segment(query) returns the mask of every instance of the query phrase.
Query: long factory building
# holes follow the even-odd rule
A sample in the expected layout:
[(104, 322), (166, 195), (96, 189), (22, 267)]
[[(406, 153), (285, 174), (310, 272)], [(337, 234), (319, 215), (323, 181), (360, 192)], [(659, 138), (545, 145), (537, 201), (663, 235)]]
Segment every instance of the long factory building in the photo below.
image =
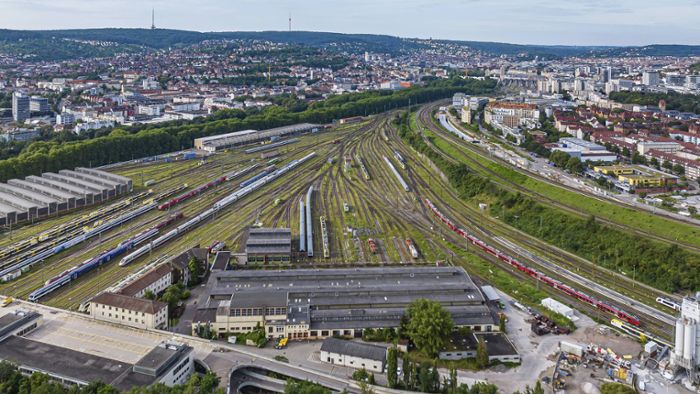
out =
[(230, 333), (246, 333), (261, 325), (269, 338), (316, 339), (336, 336), (359, 337), (365, 329), (398, 327), (407, 307), (416, 299), (424, 298), (440, 302), (452, 316), (455, 326), (469, 326), (475, 331), (489, 332), (498, 330), (497, 310), (487, 302), (479, 289), (464, 270), (458, 267), (382, 267), (378, 268), (266, 270), (236, 270), (216, 272), (211, 274), (205, 291), (197, 302), (197, 310), (193, 319), (192, 329), (195, 333), (201, 325), (209, 325), (211, 331), (223, 336)]
[(52, 214), (84, 206), (102, 202), (119, 195), (130, 192), (132, 188), (132, 181), (128, 178), (98, 170), (86, 168), (77, 168), (73, 170), (61, 170), (57, 173), (45, 173), (40, 176), (29, 176), (24, 179), (13, 179), (5, 183), (0, 183), (0, 225), (9, 225), (48, 216)]
[(308, 123), (299, 124), (281, 127), (261, 131), (255, 130), (246, 130), (230, 133), (199, 138), (194, 140), (194, 148), (210, 152), (215, 152), (235, 147), (262, 141), (310, 132), (318, 131), (322, 126)]

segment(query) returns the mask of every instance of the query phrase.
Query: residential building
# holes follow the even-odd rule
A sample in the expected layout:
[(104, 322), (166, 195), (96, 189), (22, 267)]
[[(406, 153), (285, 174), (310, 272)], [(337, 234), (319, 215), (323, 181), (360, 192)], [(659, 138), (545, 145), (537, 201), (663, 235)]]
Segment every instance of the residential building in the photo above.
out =
[(90, 315), (94, 318), (99, 320), (121, 324), (137, 328), (146, 329), (167, 329), (168, 325), (168, 305), (162, 302), (137, 298), (130, 296), (105, 292), (93, 298), (90, 302)]
[(496, 127), (495, 123), (511, 128), (517, 128), (523, 126), (528, 126), (539, 121), (539, 111), (537, 105), (532, 104), (509, 102), (491, 102), (486, 105), (484, 113), (484, 121)]

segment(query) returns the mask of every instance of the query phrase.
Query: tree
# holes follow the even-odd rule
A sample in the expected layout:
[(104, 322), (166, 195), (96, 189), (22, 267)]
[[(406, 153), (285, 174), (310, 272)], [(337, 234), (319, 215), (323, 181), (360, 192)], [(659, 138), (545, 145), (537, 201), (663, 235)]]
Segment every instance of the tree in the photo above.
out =
[(696, 215), (698, 211), (696, 207), (694, 206), (689, 206), (688, 208), (688, 212), (692, 215)]
[(482, 369), (487, 367), (489, 364), (489, 357), (485, 342), (480, 337), (477, 345), (476, 362), (477, 366)]
[(600, 389), (602, 394), (634, 394), (637, 392), (632, 388), (619, 383), (604, 383)]
[(359, 384), (360, 388), (360, 393), (363, 394), (375, 394), (374, 390), (371, 387), (367, 382), (363, 381), (362, 380)]
[(584, 168), (583, 164), (582, 164), (580, 159), (575, 157), (570, 157), (572, 158), (569, 158), (566, 164), (566, 168), (570, 173), (575, 174), (579, 174), (583, 172)]
[(662, 167), (668, 170), (672, 170), (673, 166), (673, 165), (670, 161), (666, 160), (664, 160), (662, 164)]
[(432, 392), (436, 392), (440, 391), (440, 377), (437, 365), (435, 364), (432, 369), (431, 371), (430, 378), (430, 391)]
[(432, 380), (430, 364), (426, 362), (422, 362), (419, 368), (418, 374), (418, 378), (419, 390), (424, 393), (427, 393), (431, 391)]
[(396, 346), (392, 346), (392, 347), (388, 349), (387, 362), (387, 377), (388, 383), (390, 388), (396, 388), (398, 385), (398, 375), (397, 371), (398, 367), (398, 351)]
[(453, 327), (453, 321), (451, 315), (442, 306), (439, 302), (425, 299), (418, 299), (411, 303), (407, 311), (409, 318), (408, 332), (409, 336), (418, 349), (431, 357), (436, 357), (440, 351), (444, 346), (445, 341), (451, 332)]
[(672, 171), (676, 174), (681, 175), (685, 173), (685, 171), (684, 166), (683, 166), (679, 164), (674, 164), (672, 167)]
[(451, 364), (449, 371), (449, 377), (448, 386), (446, 387), (448, 394), (456, 394), (458, 385), (457, 384), (457, 371), (453, 364), (452, 366)]
[(407, 356), (408, 355), (404, 355), (403, 358), (402, 362), (403, 378), (403, 382), (406, 389), (410, 389), (411, 388), (410, 384), (411, 378), (411, 368), (412, 366), (410, 361)]
[(146, 289), (146, 290), (143, 297), (146, 299), (151, 300), (155, 300), (156, 296), (151, 289)]
[(289, 378), (285, 385), (285, 389), (284, 394), (331, 394), (331, 390), (327, 389), (321, 385), (307, 381), (295, 381)]
[(503, 333), (506, 333), (506, 318), (505, 314), (500, 314), (499, 317), (499, 331)]
[(201, 279), (202, 271), (202, 266), (193, 256), (188, 263), (188, 269), (190, 276), (190, 286), (194, 286), (200, 283)]

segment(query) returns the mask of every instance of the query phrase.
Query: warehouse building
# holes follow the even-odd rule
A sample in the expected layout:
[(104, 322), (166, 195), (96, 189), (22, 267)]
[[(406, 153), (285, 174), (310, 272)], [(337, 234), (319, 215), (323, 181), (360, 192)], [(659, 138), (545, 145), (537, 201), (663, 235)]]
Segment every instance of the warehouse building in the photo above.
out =
[(43, 319), (39, 313), (32, 311), (16, 310), (0, 317), (0, 343), (1, 343), (10, 336), (22, 336), (33, 330), (42, 324)]
[(253, 130), (247, 130), (213, 136), (198, 138), (194, 140), (194, 148), (210, 152), (215, 152), (235, 147), (271, 139), (317, 131), (322, 126), (306, 123), (275, 128), (261, 131)]
[(57, 174), (47, 172), (41, 176), (28, 176), (24, 180), (14, 179), (0, 185), (0, 225), (10, 225), (25, 221), (29, 221), (46, 217), (50, 215), (104, 201), (109, 198), (130, 192), (132, 188), (132, 181), (127, 178), (92, 169), (78, 168), (74, 171), (62, 170)]
[(10, 336), (0, 344), (0, 359), (10, 362), (18, 366), (20, 372), (30, 375), (35, 372), (44, 373), (53, 381), (65, 385), (87, 386), (92, 382), (101, 381), (114, 387), (122, 393), (133, 388), (148, 386), (159, 383), (169, 386), (186, 383), (194, 370), (193, 348), (187, 345), (172, 343), (164, 343), (154, 348), (134, 365), (120, 361), (46, 343), (37, 341), (20, 336)]
[(287, 263), (291, 260), (291, 229), (287, 228), (250, 228), (248, 234), (248, 238), (246, 242), (245, 250), (248, 263), (266, 263), (270, 262)]
[(364, 369), (371, 372), (383, 373), (386, 365), (387, 353), (387, 349), (381, 346), (333, 338), (328, 338), (323, 341), (320, 351), (320, 360), (331, 364), (344, 366), (357, 369)]
[(198, 301), (192, 329), (196, 333), (200, 325), (209, 325), (209, 329), (220, 334), (250, 332), (258, 325), (262, 326), (270, 339), (282, 336), (292, 339), (305, 338), (324, 338), (336, 336), (359, 337), (364, 329), (398, 327), (402, 316), (411, 302), (423, 298), (440, 302), (451, 315), (456, 326), (469, 327), (475, 331), (498, 331), (497, 311), (487, 305), (481, 292), (461, 267), (383, 267), (379, 268), (267, 270), (236, 270), (211, 273), (206, 289)]
[(521, 363), (521, 357), (514, 345), (504, 333), (497, 332), (489, 333), (473, 333), (461, 334), (455, 331), (451, 335), (444, 349), (439, 352), (439, 359), (444, 360), (454, 361), (471, 358), (475, 358), (477, 354), (477, 349), (479, 341), (483, 341), (486, 347), (490, 362), (498, 361), (498, 362)]

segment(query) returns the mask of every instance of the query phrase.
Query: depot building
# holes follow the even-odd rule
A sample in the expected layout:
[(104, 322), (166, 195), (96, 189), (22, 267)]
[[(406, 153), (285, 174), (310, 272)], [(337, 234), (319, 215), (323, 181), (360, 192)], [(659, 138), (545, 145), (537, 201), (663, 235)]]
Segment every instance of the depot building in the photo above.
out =
[(194, 336), (203, 324), (220, 336), (253, 331), (258, 326), (263, 327), (269, 338), (287, 337), (291, 339), (310, 338), (324, 338), (336, 336), (359, 337), (364, 329), (397, 328), (407, 307), (415, 300), (423, 298), (440, 302), (452, 316), (455, 327), (469, 326), (474, 331), (498, 331), (497, 310), (486, 302), (480, 290), (461, 267), (405, 267), (381, 268), (264, 270), (241, 270), (216, 272), (211, 274), (204, 294), (200, 297), (192, 325)]

